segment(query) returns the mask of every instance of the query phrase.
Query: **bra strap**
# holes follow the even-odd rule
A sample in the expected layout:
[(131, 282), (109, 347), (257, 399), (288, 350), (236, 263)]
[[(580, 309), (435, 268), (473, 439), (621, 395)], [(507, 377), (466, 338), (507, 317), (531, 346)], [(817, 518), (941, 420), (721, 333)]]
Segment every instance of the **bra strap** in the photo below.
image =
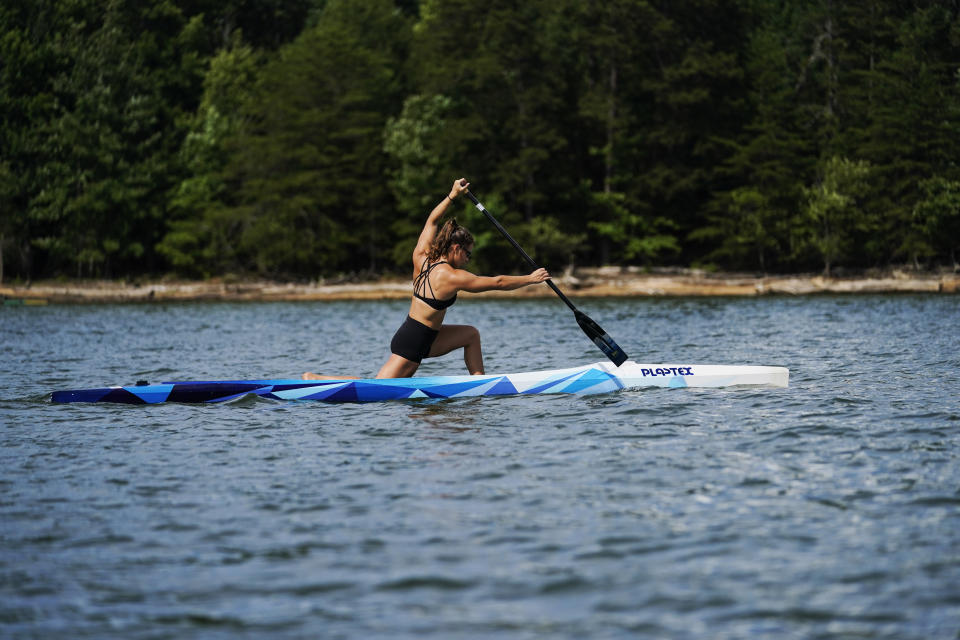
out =
[(427, 266), (429, 258), (425, 258), (424, 262), (418, 275), (414, 282), (414, 294), (425, 298), (426, 289), (429, 288), (431, 298), (436, 301), (437, 299), (429, 279), (429, 274), (434, 268), (440, 264), (447, 264), (447, 261), (439, 261), (431, 265)]

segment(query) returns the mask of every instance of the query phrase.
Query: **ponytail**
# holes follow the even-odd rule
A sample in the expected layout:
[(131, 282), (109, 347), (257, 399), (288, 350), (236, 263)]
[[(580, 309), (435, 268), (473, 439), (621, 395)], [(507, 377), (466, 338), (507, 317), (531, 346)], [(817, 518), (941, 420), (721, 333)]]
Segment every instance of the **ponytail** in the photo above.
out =
[(459, 225), (454, 217), (445, 222), (437, 234), (428, 254), (429, 261), (435, 261), (446, 255), (452, 246), (458, 244), (463, 247), (474, 244), (474, 239), (470, 232), (464, 227)]

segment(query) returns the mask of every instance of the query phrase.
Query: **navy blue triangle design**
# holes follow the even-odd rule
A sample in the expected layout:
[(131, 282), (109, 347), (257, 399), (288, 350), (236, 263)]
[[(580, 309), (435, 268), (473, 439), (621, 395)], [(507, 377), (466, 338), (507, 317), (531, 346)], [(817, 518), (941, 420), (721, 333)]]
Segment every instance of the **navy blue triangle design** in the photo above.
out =
[(146, 404), (148, 403), (138, 396), (122, 388), (115, 389), (112, 389), (99, 400), (101, 402), (111, 402), (131, 404)]
[(345, 402), (358, 402), (359, 400), (355, 383), (350, 383), (335, 392), (321, 399), (325, 400)]

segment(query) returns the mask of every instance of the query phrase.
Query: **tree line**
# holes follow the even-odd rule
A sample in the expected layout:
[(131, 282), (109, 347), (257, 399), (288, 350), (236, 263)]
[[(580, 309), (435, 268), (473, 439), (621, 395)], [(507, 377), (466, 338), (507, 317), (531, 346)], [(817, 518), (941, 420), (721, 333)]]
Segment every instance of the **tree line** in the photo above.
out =
[[(960, 235), (960, 1), (883, 0), (857, 4), (834, 0), (214, 0), (5, 0), (0, 9), (0, 275), (14, 278), (251, 275), (310, 279), (348, 273), (406, 272), (412, 246), (426, 215), (458, 175), (469, 177), (478, 196), (539, 262), (557, 271), (568, 265), (606, 264), (784, 272), (895, 266), (957, 267)], [(477, 269), (517, 269), (516, 256), (477, 211), (465, 204), (453, 210), (477, 237)]]

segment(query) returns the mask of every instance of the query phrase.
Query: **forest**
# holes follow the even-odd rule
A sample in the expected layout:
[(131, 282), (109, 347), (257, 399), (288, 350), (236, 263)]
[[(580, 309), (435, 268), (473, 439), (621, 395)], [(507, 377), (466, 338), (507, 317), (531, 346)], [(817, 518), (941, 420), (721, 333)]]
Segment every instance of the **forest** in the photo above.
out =
[[(960, 253), (960, 1), (729, 0), (1, 0), (0, 5), (0, 279), (248, 276), (303, 281), (349, 274), (363, 278), (410, 272), (410, 251), (427, 215), (459, 176), (536, 260), (553, 271), (588, 265), (695, 268), (716, 271), (841, 274), (894, 266), (920, 270), (957, 269)], [(450, 209), (476, 236), (474, 270), (519, 270), (524, 266), (484, 217), (464, 200)]]

